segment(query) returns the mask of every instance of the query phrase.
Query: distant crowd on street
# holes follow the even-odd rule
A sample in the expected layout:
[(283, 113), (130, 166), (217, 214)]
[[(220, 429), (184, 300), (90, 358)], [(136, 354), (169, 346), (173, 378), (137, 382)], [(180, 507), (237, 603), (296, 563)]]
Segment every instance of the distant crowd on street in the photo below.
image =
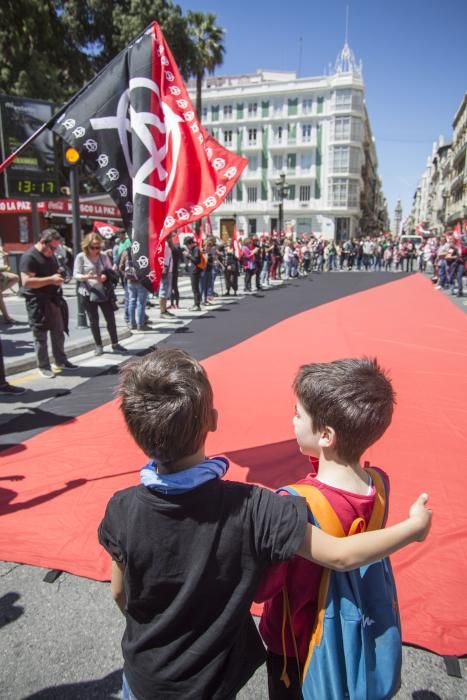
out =
[[(0, 245), (0, 310), (4, 326), (16, 323), (9, 313), (2, 293), (17, 286), (25, 301), (29, 323), (33, 332), (38, 371), (44, 377), (53, 379), (58, 371), (76, 369), (65, 353), (65, 334), (68, 329), (68, 306), (61, 290), (66, 282), (76, 282), (81, 308), (87, 314), (97, 356), (104, 353), (99, 317), (103, 316), (114, 353), (125, 353), (126, 349), (119, 342), (115, 313), (119, 306), (115, 289), (120, 285), (124, 292), (124, 318), (131, 332), (139, 333), (152, 329), (147, 307), (152, 303), (149, 298), (157, 296), (160, 319), (172, 320), (180, 304), (179, 277), (185, 273), (190, 277), (193, 300), (189, 310), (195, 312), (216, 302), (216, 297), (253, 293), (285, 281), (318, 273), (364, 271), (409, 272), (418, 271), (430, 274), (436, 289), (444, 289), (462, 298), (467, 264), (467, 232), (448, 231), (440, 236), (393, 235), (386, 232), (376, 236), (362, 236), (338, 242), (311, 233), (298, 236), (271, 234), (241, 236), (224, 241), (213, 236), (171, 235), (166, 243), (161, 282), (155, 293), (149, 280), (139, 278), (132, 258), (131, 239), (124, 229), (117, 230), (111, 238), (105, 238), (95, 231), (85, 234), (82, 240), (82, 251), (74, 257), (59, 232), (54, 229), (45, 229), (36, 244), (20, 258), (20, 277), (10, 270), (7, 257)], [(11, 386), (6, 380), (0, 341), (0, 394), (22, 393), (25, 389)], [(49, 332), (54, 363), (50, 363), (47, 338)]]

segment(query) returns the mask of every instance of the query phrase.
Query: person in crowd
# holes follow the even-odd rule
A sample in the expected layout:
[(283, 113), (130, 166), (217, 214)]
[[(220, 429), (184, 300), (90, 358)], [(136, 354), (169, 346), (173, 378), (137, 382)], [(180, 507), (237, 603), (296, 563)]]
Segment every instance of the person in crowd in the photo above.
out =
[(0, 312), (2, 315), (2, 322), (6, 325), (14, 324), (15, 320), (10, 315), (7, 309), (3, 294), (14, 287), (15, 285), (19, 283), (19, 276), (11, 271), (8, 262), (8, 255), (4, 249), (0, 240)]
[(212, 300), (213, 288), (213, 276), (214, 260), (216, 252), (213, 239), (206, 239), (203, 252), (206, 257), (206, 264), (200, 278), (200, 290), (202, 302), (203, 305), (210, 305)]
[[(367, 526), (371, 516), (376, 496), (376, 489), (369, 473), (360, 463), (362, 454), (385, 433), (391, 422), (395, 401), (395, 397), (391, 382), (375, 360), (364, 358), (302, 365), (295, 379), (296, 410), (293, 421), (296, 440), (301, 453), (317, 462), (316, 470), (296, 483), (315, 486), (331, 504), (347, 533), (355, 519), (361, 518)], [(267, 667), (270, 700), (285, 698), (302, 699), (296, 656), (302, 670), (306, 661), (317, 607), (322, 567), (298, 556), (267, 571), (256, 594), (256, 601), (266, 601), (259, 628), (268, 650)], [(287, 589), (290, 607), (294, 612), (292, 621), (296, 650), (290, 629), (283, 630), (283, 588)], [(291, 684), (287, 690), (281, 678), (284, 665), (284, 650), (288, 658), (286, 666)], [(387, 483), (389, 477), (379, 470), (382, 480)], [(361, 408), (355, 412), (355, 404)]]
[(347, 266), (347, 268), (350, 272), (353, 269), (355, 261), (355, 243), (352, 238), (344, 242), (344, 248)]
[(373, 264), (374, 244), (368, 235), (363, 242), (362, 246), (363, 260), (363, 265), (365, 270), (368, 271), (370, 270)]
[(273, 247), (272, 253), (271, 274), (271, 280), (281, 279), (281, 267), (282, 263), (281, 248), (279, 240), (276, 235), (273, 239), (272, 247)]
[(381, 239), (374, 240), (374, 250), (373, 263), (375, 271), (380, 271), (382, 268), (384, 251)]
[(337, 269), (336, 264), (336, 252), (337, 254), (335, 242), (332, 238), (326, 245), (324, 251), (324, 256), (326, 263), (326, 271), (330, 272), (329, 271)]
[(170, 308), (179, 309), (180, 295), (178, 286), (179, 268), (182, 258), (183, 258), (181, 249), (179, 244), (175, 242), (175, 236), (170, 236), (167, 242), (171, 249), (172, 253), (172, 284), (170, 302)]
[(301, 249), (301, 254), (303, 262), (303, 272), (306, 277), (311, 271), (312, 254), (311, 245), (311, 241), (309, 240), (303, 242)]
[(183, 254), (188, 263), (188, 270), (190, 277), (194, 301), (193, 306), (189, 308), (192, 311), (201, 311), (201, 303), (200, 282), (202, 270), (200, 266), (202, 262), (201, 252), (193, 236), (187, 236), (184, 241), (185, 250), (183, 250)]
[(261, 274), (263, 266), (264, 258), (264, 249), (262, 244), (258, 238), (254, 237), (252, 240), (251, 247), (256, 250), (254, 262), (255, 262), (254, 273), (255, 287), (256, 291), (261, 291)]
[(445, 235), (440, 238), (440, 244), (437, 250), (436, 259), (436, 269), (437, 283), (434, 289), (443, 289), (448, 287), (448, 276), (447, 272), (448, 270), (446, 258), (451, 246), (448, 236)]
[(0, 337), (0, 395), (9, 396), (18, 396), (24, 394), (27, 390), (26, 388), (13, 385), (8, 382), (6, 378), (6, 374), (4, 362), (2, 342)]
[(417, 257), (417, 253), (415, 245), (413, 241), (409, 240), (406, 244), (406, 253), (405, 257), (406, 267), (406, 272), (413, 272), (414, 261)]
[(164, 248), (164, 258), (163, 267), (159, 291), (159, 296), (160, 318), (165, 319), (173, 318), (175, 314), (168, 310), (167, 305), (171, 297), (172, 285), (173, 260), (172, 247), (167, 242)]
[(91, 232), (85, 236), (81, 244), (82, 252), (75, 257), (73, 276), (79, 282), (78, 293), (82, 295), (84, 308), (88, 318), (95, 345), (95, 354), (100, 356), (104, 352), (102, 339), (99, 324), (99, 310), (103, 314), (112, 345), (112, 351), (118, 353), (126, 353), (126, 349), (118, 341), (114, 307), (115, 294), (113, 287), (113, 282), (116, 277), (116, 273), (112, 268), (111, 260), (102, 252), (103, 238), (96, 232)]
[[(119, 271), (120, 267), (120, 258), (124, 251), (131, 246), (131, 240), (125, 229), (119, 229), (116, 233), (116, 237), (112, 252), (112, 262), (114, 271)], [(124, 290), (124, 317), (126, 322), (129, 323), (129, 290), (125, 277), (120, 272), (120, 281)]]
[(146, 319), (146, 306), (149, 290), (141, 281), (133, 261), (132, 249), (130, 245), (124, 249), (119, 259), (118, 271), (121, 279), (123, 279), (128, 291), (128, 324), (131, 330), (141, 332), (147, 330)]
[(240, 269), (240, 265), (235, 253), (232, 240), (229, 240), (223, 251), (222, 261), (222, 265), (224, 272), (224, 276), (226, 288), (226, 295), (229, 297), (232, 290), (234, 296), (237, 296), (238, 286), (238, 278)]
[(268, 287), (270, 284), (270, 278), (272, 262), (272, 255), (273, 247), (272, 243), (268, 239), (264, 239), (261, 244), (261, 250), (262, 266), (260, 278), (260, 287)]
[(252, 241), (248, 238), (245, 238), (242, 246), (242, 264), (245, 276), (244, 281), (244, 292), (252, 292), (251, 286), (252, 278), (254, 274), (256, 266), (255, 261), (255, 256), (257, 252), (256, 248), (252, 245)]
[(393, 246), (390, 244), (386, 246), (384, 251), (383, 256), (384, 267), (385, 271), (391, 271), (392, 264), (393, 258)]
[(355, 261), (357, 269), (359, 272), (362, 268), (363, 264), (363, 242), (360, 238), (356, 240), (355, 245)]
[(123, 698), (169, 697), (175, 700), (231, 700), (265, 659), (265, 652), (249, 610), (261, 577), (272, 564), (289, 560), (296, 554), (332, 569), (347, 570), (380, 559), (408, 543), (427, 537), (432, 513), (423, 506), (427, 496), (421, 496), (411, 508), (408, 520), (388, 528), (347, 538), (335, 538), (308, 524), (305, 499), (278, 495), (258, 486), (222, 480), (230, 464), (225, 457), (207, 458), (205, 444), (208, 433), (218, 426), (210, 382), (203, 367), (188, 354), (175, 348), (163, 348), (124, 365), (120, 390), (121, 408), (130, 433), (150, 460), (141, 472), (141, 484), (118, 492), (111, 498), (98, 531), (99, 541), (111, 557), (111, 594), (124, 615), (126, 628), (121, 645), (124, 657)]
[(22, 255), (20, 261), (21, 289), (26, 305), (29, 322), (33, 332), (37, 363), (39, 373), (45, 378), (52, 379), (56, 376), (50, 364), (47, 336), (50, 332), (52, 350), (55, 370), (73, 370), (77, 367), (69, 361), (66, 355), (64, 346), (68, 320), (68, 308), (62, 293), (64, 278), (59, 272), (59, 265), (54, 253), (56, 249), (61, 243), (61, 236), (55, 229), (49, 228), (43, 230), (37, 243)]
[(293, 252), (292, 241), (288, 238), (284, 240), (283, 252), (284, 274), (284, 279), (287, 280), (291, 278), (292, 267), (293, 263)]

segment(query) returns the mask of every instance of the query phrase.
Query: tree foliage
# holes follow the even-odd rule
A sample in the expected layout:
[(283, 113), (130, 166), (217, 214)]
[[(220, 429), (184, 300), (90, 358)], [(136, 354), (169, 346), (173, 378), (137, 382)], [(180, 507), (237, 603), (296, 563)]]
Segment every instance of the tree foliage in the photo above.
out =
[(192, 75), (197, 79), (197, 111), (201, 113), (201, 83), (206, 72), (213, 73), (216, 67), (222, 64), (224, 30), (217, 26), (215, 14), (189, 11), (184, 17), (180, 7), (168, 0), (3, 0), (0, 4), (0, 93), (52, 100), (58, 105), (67, 100), (124, 48), (154, 20), (158, 22), (162, 29), (180, 70), (185, 79)]
[(188, 23), (188, 31), (193, 44), (193, 50), (190, 65), (190, 73), (195, 76), (196, 82), (196, 110), (199, 118), (201, 118), (202, 104), (202, 81), (207, 71), (211, 75), (217, 66), (222, 65), (225, 49), (223, 44), (224, 34), (224, 30), (216, 24), (216, 15), (212, 13), (205, 13), (189, 11), (187, 15)]

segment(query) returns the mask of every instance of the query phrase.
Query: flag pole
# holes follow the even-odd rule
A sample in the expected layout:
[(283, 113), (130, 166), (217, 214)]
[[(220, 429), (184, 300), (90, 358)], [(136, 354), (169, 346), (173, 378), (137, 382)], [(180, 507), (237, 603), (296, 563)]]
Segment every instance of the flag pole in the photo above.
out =
[[(43, 124), (22, 144), (0, 164), (0, 174), (42, 133), (46, 129), (52, 127), (57, 120), (82, 94), (85, 90), (97, 80), (100, 76), (119, 56), (123, 52), (120, 52), (107, 64), (89, 81), (54, 115), (48, 121)], [(155, 23), (152, 22), (136, 37), (130, 42), (129, 46), (140, 39), (149, 29)], [(128, 46), (121, 50), (126, 51)]]

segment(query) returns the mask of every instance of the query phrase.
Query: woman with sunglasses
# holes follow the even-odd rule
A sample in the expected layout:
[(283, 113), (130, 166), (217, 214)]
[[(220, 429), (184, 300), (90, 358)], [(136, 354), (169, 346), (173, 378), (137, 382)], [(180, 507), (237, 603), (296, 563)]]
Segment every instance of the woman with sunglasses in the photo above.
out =
[(73, 276), (79, 283), (78, 292), (82, 295), (84, 308), (87, 314), (92, 334), (96, 345), (95, 354), (100, 355), (104, 352), (99, 323), (99, 308), (105, 319), (112, 346), (113, 353), (125, 353), (126, 349), (119, 344), (118, 340), (114, 310), (112, 300), (112, 292), (109, 285), (110, 277), (114, 274), (108, 256), (102, 252), (103, 239), (97, 232), (91, 232), (85, 236), (81, 244), (82, 252), (77, 255), (75, 260)]

